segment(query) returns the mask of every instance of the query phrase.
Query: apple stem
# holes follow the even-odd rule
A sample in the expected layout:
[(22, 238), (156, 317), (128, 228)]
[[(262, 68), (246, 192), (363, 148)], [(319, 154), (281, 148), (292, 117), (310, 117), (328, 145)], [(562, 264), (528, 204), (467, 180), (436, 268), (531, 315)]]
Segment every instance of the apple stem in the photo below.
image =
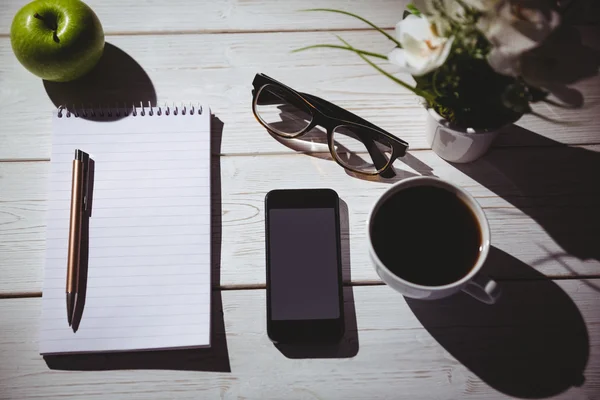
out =
[(46, 26), (52, 30), (56, 33), (57, 28), (58, 28), (56, 23), (55, 21), (51, 21), (37, 13), (35, 13), (34, 16), (35, 18), (40, 20), (44, 22)]
[(56, 21), (54, 20), (50, 20), (44, 17), (37, 13), (35, 13), (34, 16), (35, 18), (40, 20), (44, 22), (45, 25), (53, 31), (53, 40), (57, 43), (61, 42), (60, 41), (58, 37), (57, 32), (58, 27)]

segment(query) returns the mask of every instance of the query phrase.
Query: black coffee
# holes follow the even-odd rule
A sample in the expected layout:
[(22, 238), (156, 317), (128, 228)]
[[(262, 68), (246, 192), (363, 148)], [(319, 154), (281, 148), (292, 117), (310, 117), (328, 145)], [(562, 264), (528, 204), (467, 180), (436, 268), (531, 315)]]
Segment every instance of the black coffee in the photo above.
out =
[(389, 198), (376, 213), (370, 228), (375, 252), (386, 267), (397, 276), (412, 283), (429, 286), (439, 286), (452, 283), (464, 277), (474, 266), (479, 255), (482, 238), (476, 218), (467, 205), (455, 194), (442, 188), (427, 186), (418, 186), (405, 189)]

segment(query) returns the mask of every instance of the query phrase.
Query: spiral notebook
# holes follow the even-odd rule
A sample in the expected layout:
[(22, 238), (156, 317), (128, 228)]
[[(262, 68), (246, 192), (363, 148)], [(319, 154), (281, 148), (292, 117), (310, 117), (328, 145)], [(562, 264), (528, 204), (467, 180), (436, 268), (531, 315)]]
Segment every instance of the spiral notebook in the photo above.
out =
[[(210, 112), (207, 106), (135, 107), (129, 109), (95, 110), (67, 110), (60, 108), (54, 112), (51, 166), (48, 193), (46, 256), (40, 334), (40, 354), (50, 354), (123, 351), (204, 347), (210, 346), (211, 290), (210, 226), (211, 206), (210, 167)], [(88, 153), (93, 166), (89, 168), (90, 182), (90, 211), (81, 252), (86, 261), (82, 263), (79, 279), (78, 319), (69, 327), (65, 299), (73, 157), (76, 148)]]

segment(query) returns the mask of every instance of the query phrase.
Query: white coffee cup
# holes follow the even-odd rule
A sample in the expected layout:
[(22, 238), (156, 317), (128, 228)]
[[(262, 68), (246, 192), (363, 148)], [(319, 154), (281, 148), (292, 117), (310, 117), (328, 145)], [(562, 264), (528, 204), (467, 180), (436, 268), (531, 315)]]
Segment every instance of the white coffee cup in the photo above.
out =
[[(383, 282), (407, 297), (432, 300), (449, 296), (462, 290), (477, 299), (487, 304), (494, 304), (500, 295), (500, 289), (496, 282), (480, 273), (490, 250), (490, 228), (486, 217), (479, 203), (466, 191), (453, 184), (435, 177), (424, 177), (420, 176), (405, 179), (393, 185), (385, 191), (372, 208), (367, 219), (367, 233), (369, 241), (369, 252), (376, 271)], [(385, 202), (393, 196), (405, 189), (416, 186), (430, 186), (442, 188), (456, 194), (471, 210), (474, 214), (481, 233), (481, 245), (479, 255), (473, 266), (465, 276), (452, 283), (439, 286), (427, 286), (413, 283), (406, 280), (390, 271), (378, 256), (373, 245), (370, 227), (374, 217)], [(435, 251), (435, 243), (432, 243), (432, 251)]]

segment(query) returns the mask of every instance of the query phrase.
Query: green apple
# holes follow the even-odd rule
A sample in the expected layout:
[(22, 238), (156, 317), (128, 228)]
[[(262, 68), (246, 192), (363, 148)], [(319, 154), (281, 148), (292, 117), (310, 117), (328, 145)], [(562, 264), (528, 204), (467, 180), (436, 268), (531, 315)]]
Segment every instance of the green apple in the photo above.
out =
[(45, 80), (63, 82), (74, 80), (84, 75), (94, 67), (102, 56), (104, 47), (104, 34), (100, 21), (92, 9), (87, 5), (79, 0), (36, 0), (26, 5), (18, 11), (13, 20), (11, 28), (11, 42), (14, 53), (21, 64), (31, 72)]

